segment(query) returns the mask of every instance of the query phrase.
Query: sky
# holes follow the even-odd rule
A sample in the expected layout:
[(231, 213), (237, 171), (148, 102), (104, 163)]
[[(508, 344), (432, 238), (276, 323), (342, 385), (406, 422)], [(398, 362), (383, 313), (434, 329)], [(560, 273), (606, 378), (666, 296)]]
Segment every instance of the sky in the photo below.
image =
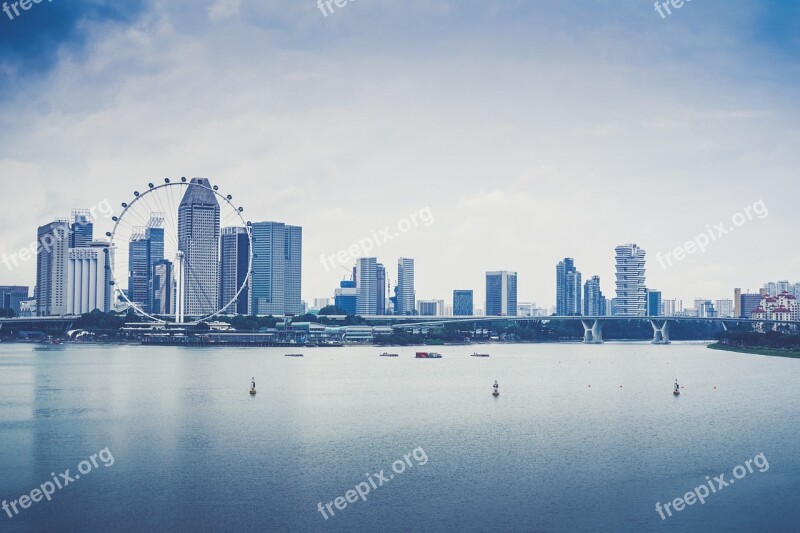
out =
[[(554, 306), (556, 263), (571, 256), (585, 279), (599, 274), (604, 294), (614, 296), (614, 247), (635, 242), (647, 251), (647, 286), (690, 305), (695, 298), (732, 298), (734, 286), (754, 290), (770, 280), (800, 281), (800, 255), (793, 239), (800, 222), (798, 174), (800, 159), (800, 3), (768, 0), (718, 2), (693, 0), (661, 17), (650, 0), (504, 0), (355, 0), (320, 10), (315, 0), (131, 0), (43, 1), (12, 17), (0, 11), (0, 258), (8, 258), (35, 240), (36, 227), (81, 208), (127, 202), (150, 181), (204, 176), (240, 203), (248, 220), (285, 222), (303, 227), (303, 299), (329, 297), (354, 261), (347, 249), (365, 239), (381, 240), (369, 253), (387, 266), (390, 282), (396, 282), (398, 257), (416, 258), (416, 298), (451, 301), (453, 289), (475, 289), (477, 307), (483, 307), (486, 270), (518, 271), (518, 301)], [(0, 284), (35, 284), (35, 259), (23, 260), (0, 262)], [(102, 236), (113, 223), (101, 215), (95, 231)]]

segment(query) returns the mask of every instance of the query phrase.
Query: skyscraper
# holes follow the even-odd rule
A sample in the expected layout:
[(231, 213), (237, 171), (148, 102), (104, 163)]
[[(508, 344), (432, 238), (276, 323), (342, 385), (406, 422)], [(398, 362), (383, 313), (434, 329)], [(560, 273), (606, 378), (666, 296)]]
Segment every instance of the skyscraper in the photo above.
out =
[(376, 267), (376, 286), (377, 292), (376, 315), (382, 315), (386, 314), (387, 304), (386, 300), (387, 292), (386, 270), (383, 264), (377, 262)]
[(634, 244), (616, 246), (616, 302), (615, 315), (620, 316), (646, 316), (645, 259), (645, 251)]
[(486, 273), (486, 316), (516, 316), (517, 312), (517, 273), (506, 271), (495, 271)]
[(153, 304), (152, 299), (153, 288), (152, 279), (152, 268), (155, 263), (164, 259), (164, 229), (159, 227), (164, 218), (151, 217), (146, 228), (140, 227), (133, 230), (130, 238), (128, 260), (129, 264), (128, 291), (128, 299), (137, 304), (146, 312), (150, 312)]
[(224, 312), (231, 314), (248, 314), (248, 290), (246, 285), (240, 294), (239, 292), (247, 281), (250, 253), (250, 243), (246, 227), (227, 227), (222, 229), (220, 251), (220, 287), (219, 308), (221, 309), (226, 306), (239, 294), (238, 298)]
[(110, 279), (111, 275), (110, 266), (112, 262), (110, 243), (103, 241), (96, 241), (84, 246), (69, 249), (69, 254), (66, 285), (67, 289), (67, 297), (66, 314), (78, 315), (98, 310), (105, 312), (110, 311), (112, 302)]
[(249, 313), (259, 315), (290, 315), (303, 314), (303, 305), (301, 297), (302, 241), (302, 228), (277, 222), (255, 222), (251, 227), (253, 242), (253, 270), (248, 295)]
[(65, 315), (67, 308), (67, 288), (66, 283), (68, 267), (70, 234), (69, 221), (64, 219), (59, 219), (38, 228), (36, 294), (37, 316), (44, 316)]
[(21, 316), (22, 301), (23, 302), (29, 299), (29, 286), (0, 286), (0, 308), (12, 310), (16, 316)]
[(376, 315), (378, 300), (377, 258), (371, 258), (358, 258), (356, 265), (356, 272), (355, 277), (357, 292), (357, 315)]
[(79, 248), (88, 247), (93, 239), (93, 221), (90, 210), (86, 209), (73, 209), (71, 215), (71, 227), (69, 248)]
[(647, 316), (660, 316), (661, 314), (662, 295), (661, 291), (647, 289), (646, 291), (647, 299), (647, 308), (646, 312)]
[(474, 312), (474, 294), (472, 290), (453, 290), (453, 316), (472, 316)]
[(187, 187), (178, 209), (178, 250), (183, 253), (183, 272), (175, 274), (183, 277), (183, 293), (184, 311), (186, 316), (199, 316), (211, 314), (218, 310), (219, 280), (218, 276), (219, 270), (218, 252), (220, 228), (220, 209), (218, 201), (208, 181), (204, 178), (193, 178)]
[(355, 281), (349, 280), (344, 280), (340, 282), (340, 287), (335, 290), (334, 305), (344, 311), (348, 315), (355, 315), (357, 312), (357, 298), (358, 292)]
[(593, 277), (585, 282), (584, 289), (584, 310), (583, 314), (587, 316), (606, 316), (606, 300), (601, 290), (600, 281), (600, 276), (591, 276)]
[(581, 273), (575, 269), (573, 258), (566, 258), (557, 264), (556, 313), (560, 316), (573, 316), (580, 315), (582, 310), (581, 299), (581, 290), (582, 286)]
[(171, 315), (175, 313), (175, 300), (174, 296), (175, 284), (174, 269), (172, 261), (162, 259), (154, 262), (152, 267), (151, 282), (152, 292), (150, 308), (150, 312), (156, 315)]
[(397, 306), (396, 304), (395, 314), (400, 315), (413, 315), (416, 309), (415, 298), (415, 266), (414, 259), (410, 258), (400, 258), (398, 261)]

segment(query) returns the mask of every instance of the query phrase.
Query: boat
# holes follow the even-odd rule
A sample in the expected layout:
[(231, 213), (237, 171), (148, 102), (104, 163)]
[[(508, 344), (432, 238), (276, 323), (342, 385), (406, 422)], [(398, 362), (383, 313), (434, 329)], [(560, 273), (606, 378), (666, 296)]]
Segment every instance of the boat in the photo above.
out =
[(475, 352), (470, 356), (475, 357), (490, 357), (490, 355), (488, 354), (483, 354)]
[(493, 391), (492, 395), (495, 397), (498, 397), (499, 395), (499, 386), (497, 382), (496, 380), (493, 386)]
[(251, 387), (249, 393), (251, 395), (256, 395), (256, 391), (255, 387)]
[(286, 357), (303, 357), (303, 354), (299, 354), (296, 353), (292, 354), (285, 354)]
[(680, 395), (680, 391), (679, 389), (680, 387), (676, 379), (675, 383), (675, 387), (673, 391), (673, 395), (675, 396), (679, 396)]
[(416, 352), (416, 358), (435, 359), (443, 358), (442, 357), (442, 355), (436, 352)]
[(399, 355), (395, 353), (389, 353), (385, 352), (380, 354), (381, 357), (398, 357)]
[(492, 394), (494, 397), (498, 397), (499, 395), (499, 391), (495, 389)]

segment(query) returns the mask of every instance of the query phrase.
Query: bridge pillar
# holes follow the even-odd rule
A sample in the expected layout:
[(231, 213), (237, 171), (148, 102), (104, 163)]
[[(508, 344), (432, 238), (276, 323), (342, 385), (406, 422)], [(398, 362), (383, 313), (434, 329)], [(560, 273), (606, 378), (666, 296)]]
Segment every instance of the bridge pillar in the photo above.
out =
[(603, 322), (598, 319), (595, 319), (590, 327), (590, 320), (581, 320), (585, 332), (584, 335), (584, 343), (589, 344), (603, 344), (602, 332)]
[(669, 321), (664, 319), (659, 327), (657, 320), (652, 320), (651, 318), (650, 322), (654, 332), (654, 338), (652, 342), (654, 344), (670, 344), (669, 335)]

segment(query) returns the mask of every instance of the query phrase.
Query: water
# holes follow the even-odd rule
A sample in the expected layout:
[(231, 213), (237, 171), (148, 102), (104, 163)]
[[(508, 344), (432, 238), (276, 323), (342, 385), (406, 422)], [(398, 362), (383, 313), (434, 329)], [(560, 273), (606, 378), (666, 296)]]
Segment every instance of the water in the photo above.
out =
[[(73, 478), (80, 463), (106, 447), (114, 462), (106, 468), (100, 454), (90, 472), (12, 518), (0, 510), (0, 531), (371, 531), (474, 531), (745, 530), (796, 531), (796, 510), (800, 505), (799, 401), (800, 360), (719, 352), (698, 344), (606, 344), (597, 346), (566, 344), (488, 346), (492, 358), (469, 358), (475, 347), (444, 347), (442, 360), (414, 360), (412, 348), (397, 348), (400, 358), (381, 358), (373, 347), (305, 349), (305, 358), (285, 358), (286, 349), (188, 349), (165, 347), (0, 345), (0, 499), (14, 500), (68, 469)], [(672, 501), (723, 472), (730, 479), (732, 469), (763, 452), (770, 469), (753, 473), (662, 521), (654, 503)], [(318, 509), (368, 478), (377, 484), (367, 495), (325, 520)], [(374, 473), (392, 474), (392, 463), (415, 450), (400, 473), (380, 487)], [(676, 376), (685, 387), (679, 399), (670, 394)], [(256, 377), (258, 396), (248, 395), (249, 379)], [(500, 398), (490, 396), (494, 379), (500, 382)]]

